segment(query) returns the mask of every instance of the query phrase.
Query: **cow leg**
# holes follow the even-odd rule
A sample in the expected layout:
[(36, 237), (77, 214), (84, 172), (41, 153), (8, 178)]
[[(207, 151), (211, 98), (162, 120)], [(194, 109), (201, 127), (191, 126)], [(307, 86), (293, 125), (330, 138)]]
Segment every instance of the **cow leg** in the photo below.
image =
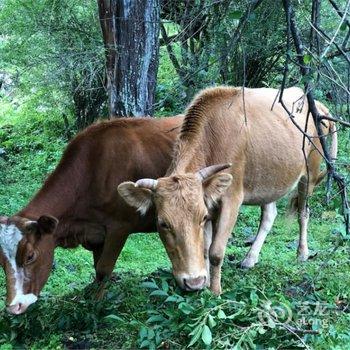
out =
[(121, 234), (115, 235), (107, 233), (101, 254), (96, 264), (95, 271), (96, 269), (96, 280), (99, 285), (99, 288), (97, 294), (97, 299), (101, 299), (104, 295), (104, 291), (105, 283), (110, 277), (114, 268), (116, 261), (121, 251), (124, 246), (128, 236), (127, 234), (119, 235)]
[(103, 244), (95, 246), (92, 249), (94, 265), (95, 271), (96, 271), (97, 264), (101, 256), (103, 249)]
[(209, 257), (211, 266), (211, 275), (210, 288), (214, 294), (219, 295), (221, 294), (221, 269), (223, 262), (227, 242), (231, 234), (232, 229), (236, 222), (240, 205), (242, 204), (242, 200), (243, 196), (236, 198), (225, 198), (222, 200), (221, 209), (217, 220), (217, 224), (215, 228), (215, 232), (212, 244), (211, 245), (209, 253)]
[(206, 224), (204, 230), (204, 256), (206, 265), (207, 275), (207, 279), (206, 286), (209, 287), (210, 285), (210, 268), (209, 251), (212, 241), (212, 222), (210, 219)]
[(248, 253), (244, 259), (241, 263), (241, 268), (252, 268), (258, 261), (260, 252), (265, 240), (267, 235), (270, 231), (273, 225), (275, 219), (277, 215), (277, 210), (275, 202), (261, 206), (261, 215), (259, 227), (258, 232), (252, 245)]
[(125, 244), (128, 235), (118, 235), (107, 234), (100, 257), (96, 265), (96, 278), (98, 282), (102, 282), (104, 280), (109, 278), (114, 268), (117, 259), (121, 251)]
[(308, 188), (307, 179), (304, 175), (299, 182), (298, 187), (298, 211), (299, 233), (298, 258), (299, 261), (306, 261), (309, 255), (307, 239), (307, 230), (309, 218), (309, 209), (307, 203)]
[(82, 243), (82, 245), (85, 249), (92, 252), (93, 256), (94, 265), (95, 271), (96, 269), (97, 263), (101, 255), (103, 248), (103, 243), (99, 244), (90, 244), (87, 242)]

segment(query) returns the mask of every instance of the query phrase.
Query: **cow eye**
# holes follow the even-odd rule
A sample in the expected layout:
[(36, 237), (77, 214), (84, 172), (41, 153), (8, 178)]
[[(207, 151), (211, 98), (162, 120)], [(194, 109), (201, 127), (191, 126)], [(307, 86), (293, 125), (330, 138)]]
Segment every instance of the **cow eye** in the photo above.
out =
[(159, 227), (166, 230), (170, 229), (170, 227), (167, 223), (163, 221), (159, 221), (158, 223)]
[(202, 218), (202, 223), (206, 223), (206, 222), (208, 219), (209, 218), (208, 215), (204, 215), (203, 220)]
[(25, 265), (28, 265), (34, 262), (36, 258), (36, 254), (35, 251), (30, 252), (27, 256), (25, 261)]

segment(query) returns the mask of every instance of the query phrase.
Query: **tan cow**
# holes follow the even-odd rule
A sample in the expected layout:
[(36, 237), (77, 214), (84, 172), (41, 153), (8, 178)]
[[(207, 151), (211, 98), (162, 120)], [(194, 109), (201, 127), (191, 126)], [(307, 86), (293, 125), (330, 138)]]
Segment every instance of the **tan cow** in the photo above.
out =
[[(274, 202), (284, 196), (297, 186), (297, 195), (296, 199), (299, 215), (300, 237), (298, 251), (299, 259), (304, 261), (308, 258), (307, 235), (307, 227), (309, 215), (306, 198), (323, 175), (319, 172), (322, 156), (307, 139), (305, 145), (306, 165), (303, 153), (303, 135), (293, 124), (289, 116), (278, 102), (274, 103), (279, 90), (271, 89), (244, 89), (244, 96), (241, 88), (216, 87), (202, 91), (193, 101), (187, 109), (181, 132), (177, 141), (172, 162), (166, 176), (158, 179), (142, 179), (136, 182), (125, 182), (118, 186), (119, 193), (129, 204), (144, 213), (154, 204), (156, 211), (158, 229), (172, 263), (174, 276), (181, 287), (187, 290), (198, 290), (209, 284), (215, 294), (221, 294), (221, 268), (228, 239), (235, 224), (240, 206), (244, 204), (263, 206), (262, 221), (257, 238), (247, 259), (247, 265), (252, 265), (256, 262), (262, 243), (271, 227), (276, 214)], [(304, 130), (306, 124), (308, 106), (302, 90), (297, 87), (284, 90), (283, 100), (293, 114), (294, 121)], [(307, 132), (312, 137), (318, 136), (311, 115), (307, 124)], [(336, 132), (333, 136), (333, 154), (336, 154)], [(312, 138), (315, 145), (320, 150), (320, 141), (316, 138)], [(319, 102), (318, 107), (322, 113), (329, 113)], [(327, 132), (333, 128), (328, 122), (324, 128)]]

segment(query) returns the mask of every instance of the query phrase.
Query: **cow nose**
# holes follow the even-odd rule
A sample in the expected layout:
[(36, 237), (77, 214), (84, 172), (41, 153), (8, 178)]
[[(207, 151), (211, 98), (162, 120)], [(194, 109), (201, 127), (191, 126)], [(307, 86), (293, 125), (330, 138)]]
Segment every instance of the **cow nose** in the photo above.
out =
[(192, 278), (184, 278), (183, 281), (186, 288), (188, 290), (192, 291), (199, 290), (203, 289), (204, 286), (206, 281), (206, 276), (198, 276), (200, 277)]
[(7, 307), (7, 311), (11, 314), (18, 315), (24, 313), (28, 307), (29, 306), (22, 303), (16, 303), (18, 304), (11, 305)]

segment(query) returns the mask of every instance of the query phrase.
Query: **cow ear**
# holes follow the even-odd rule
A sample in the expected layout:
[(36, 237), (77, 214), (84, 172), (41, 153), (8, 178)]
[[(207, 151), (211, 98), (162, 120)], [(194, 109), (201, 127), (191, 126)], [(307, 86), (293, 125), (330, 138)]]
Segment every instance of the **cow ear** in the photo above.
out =
[(46, 234), (50, 234), (53, 233), (56, 228), (58, 224), (58, 220), (54, 217), (46, 215), (43, 215), (45, 216), (41, 216), (38, 220), (37, 223), (40, 233)]
[(225, 173), (220, 173), (212, 176), (203, 182), (203, 187), (205, 200), (206, 204), (209, 209), (213, 207), (218, 201), (222, 196), (231, 184), (233, 179), (232, 175)]
[(142, 215), (146, 215), (145, 214), (152, 204), (152, 190), (142, 187), (138, 187), (135, 183), (131, 182), (122, 182), (118, 187), (118, 192), (121, 197), (131, 206), (137, 209)]

